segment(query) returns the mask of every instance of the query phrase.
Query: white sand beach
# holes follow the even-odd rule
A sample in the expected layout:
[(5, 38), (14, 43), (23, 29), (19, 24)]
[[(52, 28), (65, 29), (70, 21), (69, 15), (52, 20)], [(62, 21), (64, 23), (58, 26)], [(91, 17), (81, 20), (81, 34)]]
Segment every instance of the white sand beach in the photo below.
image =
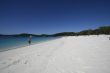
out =
[(93, 35), (91, 36), (74, 36), (64, 37), (53, 40), (48, 41), (37, 44), (32, 45), (20, 48), (7, 51), (1, 52), (0, 53), (0, 73), (110, 73), (110, 41), (109, 39), (110, 35), (102, 35), (96, 36), (98, 35)]

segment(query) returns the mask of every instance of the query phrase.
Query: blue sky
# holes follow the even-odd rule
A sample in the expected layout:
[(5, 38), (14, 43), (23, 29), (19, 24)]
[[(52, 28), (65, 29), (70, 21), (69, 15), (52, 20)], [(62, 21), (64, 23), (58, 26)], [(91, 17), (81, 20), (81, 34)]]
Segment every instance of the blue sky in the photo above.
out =
[(42, 34), (51, 34), (59, 32), (77, 32), (86, 29), (90, 29), (90, 28), (94, 29), (101, 26), (105, 26), (110, 25), (110, 1), (108, 0), (0, 0), (0, 33), (3, 34), (8, 34), (25, 33)]

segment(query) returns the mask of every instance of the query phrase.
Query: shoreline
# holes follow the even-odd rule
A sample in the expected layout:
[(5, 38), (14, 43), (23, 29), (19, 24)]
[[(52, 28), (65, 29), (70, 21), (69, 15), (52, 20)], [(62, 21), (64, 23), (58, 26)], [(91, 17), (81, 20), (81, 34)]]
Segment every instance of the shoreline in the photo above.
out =
[(13, 47), (7, 48), (2, 48), (5, 50), (0, 50), (0, 52), (3, 52), (16, 49), (22, 48), (28, 46), (29, 46), (42, 43), (45, 42), (53, 40), (60, 38), (62, 37), (57, 37), (59, 38), (50, 39), (42, 41), (30, 43), (32, 44), (30, 45), (28, 43), (26, 44)]

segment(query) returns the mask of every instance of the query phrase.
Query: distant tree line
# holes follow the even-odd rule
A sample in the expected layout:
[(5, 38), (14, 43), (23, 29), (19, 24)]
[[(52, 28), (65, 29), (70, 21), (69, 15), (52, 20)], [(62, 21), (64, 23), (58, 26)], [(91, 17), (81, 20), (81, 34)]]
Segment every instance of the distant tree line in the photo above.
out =
[(72, 36), (85, 35), (94, 35), (105, 34), (107, 34), (105, 35), (110, 34), (110, 26), (103, 26), (101, 27), (100, 27), (96, 29), (93, 30), (93, 29), (84, 30), (79, 32), (67, 32), (57, 33), (53, 35), (55, 36)]
[(29, 37), (31, 35), (37, 37), (50, 37), (63, 36), (72, 36), (85, 35), (93, 35), (106, 34), (106, 35), (110, 34), (110, 26), (104, 26), (100, 27), (96, 29), (91, 29), (85, 30), (78, 32), (63, 32), (50, 35), (46, 34), (37, 35), (35, 34), (30, 34), (26, 33), (18, 34), (10, 35), (6, 35), (0, 34), (0, 36), (7, 36), (20, 37)]

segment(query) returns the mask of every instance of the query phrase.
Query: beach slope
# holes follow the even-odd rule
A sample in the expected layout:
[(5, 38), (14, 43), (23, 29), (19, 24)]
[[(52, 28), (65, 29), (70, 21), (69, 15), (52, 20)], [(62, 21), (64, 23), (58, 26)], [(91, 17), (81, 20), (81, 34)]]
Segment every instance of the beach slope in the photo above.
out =
[(32, 45), (20, 48), (7, 51), (1, 52), (0, 53), (0, 73), (110, 73), (110, 41), (109, 39), (110, 35), (103, 35), (95, 36), (97, 35), (93, 35), (91, 36), (74, 36), (64, 37), (53, 40), (48, 41), (37, 44)]

